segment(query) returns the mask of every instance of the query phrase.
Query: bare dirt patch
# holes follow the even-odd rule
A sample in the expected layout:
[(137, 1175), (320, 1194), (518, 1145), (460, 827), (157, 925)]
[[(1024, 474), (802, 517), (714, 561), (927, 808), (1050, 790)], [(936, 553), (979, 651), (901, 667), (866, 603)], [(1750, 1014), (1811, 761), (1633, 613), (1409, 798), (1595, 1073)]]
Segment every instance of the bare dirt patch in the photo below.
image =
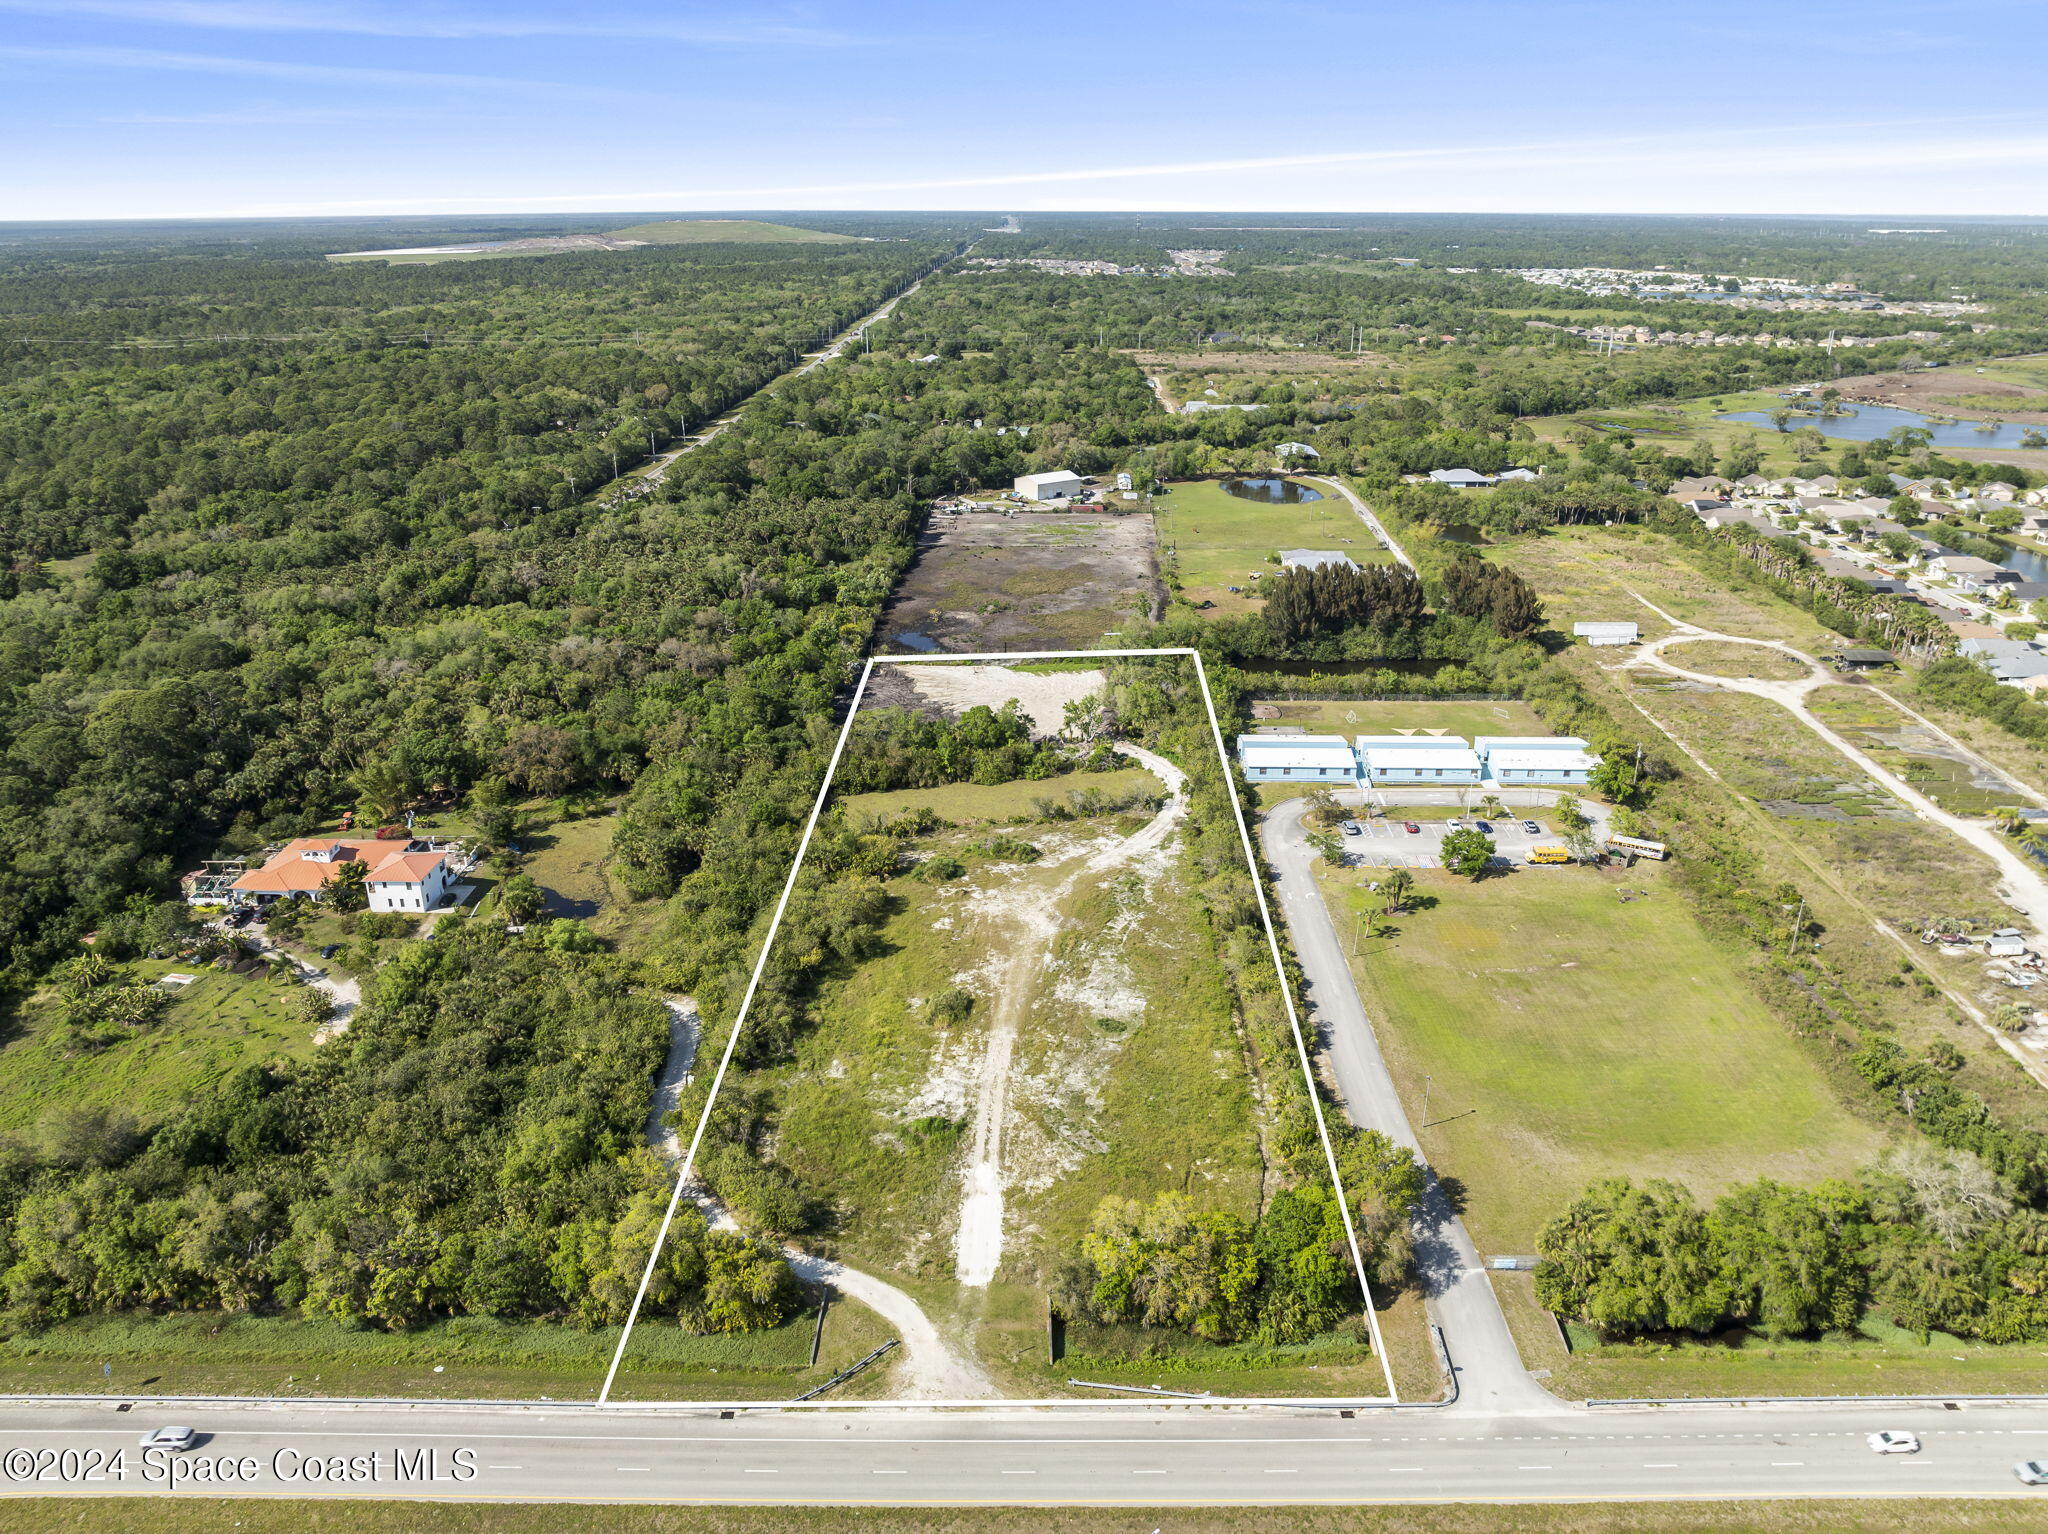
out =
[(1990, 412), (1965, 408), (1959, 401), (2011, 400), (2011, 407), (1998, 410), (1999, 418), (2016, 423), (2048, 424), (2048, 391), (1966, 371), (1940, 369), (1932, 371), (1890, 372), (1843, 378), (1835, 383), (1845, 398), (1873, 400), (1907, 409), (1942, 414), (1982, 415)]
[(884, 615), (883, 649), (891, 654), (1093, 648), (1141, 612), (1156, 612), (1162, 597), (1156, 564), (1153, 520), (1149, 514), (1094, 517), (1064, 513), (1020, 513), (1013, 515), (973, 514), (937, 519), (921, 538), (919, 555)]

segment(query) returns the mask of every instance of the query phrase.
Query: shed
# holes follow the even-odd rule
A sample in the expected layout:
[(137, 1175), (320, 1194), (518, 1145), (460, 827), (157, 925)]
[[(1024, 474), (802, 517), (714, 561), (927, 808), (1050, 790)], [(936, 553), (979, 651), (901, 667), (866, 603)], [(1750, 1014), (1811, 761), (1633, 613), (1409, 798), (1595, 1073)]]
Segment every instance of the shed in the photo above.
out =
[(1614, 622), (1593, 621), (1574, 623), (1575, 637), (1584, 638), (1593, 647), (1630, 645), (1639, 642), (1639, 625), (1634, 622)]
[(1072, 498), (1081, 494), (1086, 486), (1082, 477), (1068, 470), (1059, 469), (1019, 476), (1013, 482), (1014, 491), (1028, 500), (1043, 501)]

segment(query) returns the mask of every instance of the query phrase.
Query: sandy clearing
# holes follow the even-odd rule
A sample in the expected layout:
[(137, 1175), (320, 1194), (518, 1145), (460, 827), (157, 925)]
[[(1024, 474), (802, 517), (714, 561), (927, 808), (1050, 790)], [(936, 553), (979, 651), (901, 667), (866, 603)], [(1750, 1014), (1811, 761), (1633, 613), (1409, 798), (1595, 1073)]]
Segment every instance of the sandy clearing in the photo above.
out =
[(1186, 811), (1185, 775), (1169, 761), (1140, 747), (1118, 742), (1115, 749), (1152, 770), (1167, 786), (1171, 798), (1143, 828), (1128, 837), (1111, 837), (1088, 849), (1077, 868), (1053, 886), (992, 889), (977, 896), (976, 910), (1002, 937), (990, 947), (1002, 955), (993, 968), (989, 1028), (975, 1069), (969, 1158), (963, 1173), (964, 1194), (955, 1241), (955, 1276), (962, 1285), (979, 1288), (992, 1282), (1003, 1257), (1006, 1194), (1011, 1178), (1004, 1165), (1004, 1146), (1012, 1115), (1013, 1063), (1018, 1036), (1037, 998), (1038, 979), (1050, 971), (1053, 946), (1068, 924), (1060, 914), (1078, 883), (1160, 855)]
[(936, 665), (928, 664), (904, 664), (898, 667), (922, 698), (956, 715), (979, 704), (997, 708), (1015, 698), (1041, 737), (1055, 736), (1065, 725), (1065, 708), (1070, 703), (1077, 703), (1099, 690), (1105, 679), (1101, 670), (1068, 671), (1040, 674), (1024, 672), (1000, 664)]

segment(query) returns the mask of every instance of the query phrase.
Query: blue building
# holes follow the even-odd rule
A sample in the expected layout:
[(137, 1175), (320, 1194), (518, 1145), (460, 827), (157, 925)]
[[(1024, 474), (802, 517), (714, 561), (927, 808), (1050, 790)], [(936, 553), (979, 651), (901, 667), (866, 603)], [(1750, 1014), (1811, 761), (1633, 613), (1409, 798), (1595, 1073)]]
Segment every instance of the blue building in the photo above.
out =
[(1481, 757), (1461, 738), (1438, 736), (1358, 736), (1354, 742), (1363, 777), (1375, 785), (1476, 784), (1482, 779)]
[(1546, 737), (1479, 737), (1473, 744), (1485, 763), (1485, 777), (1503, 786), (1571, 786), (1588, 784), (1591, 771), (1600, 764), (1600, 756), (1588, 752), (1588, 742), (1580, 737), (1554, 736)]
[(1358, 774), (1357, 759), (1348, 743), (1341, 736), (1281, 735), (1240, 735), (1236, 741), (1240, 766), (1249, 782), (1300, 781), (1355, 785)]

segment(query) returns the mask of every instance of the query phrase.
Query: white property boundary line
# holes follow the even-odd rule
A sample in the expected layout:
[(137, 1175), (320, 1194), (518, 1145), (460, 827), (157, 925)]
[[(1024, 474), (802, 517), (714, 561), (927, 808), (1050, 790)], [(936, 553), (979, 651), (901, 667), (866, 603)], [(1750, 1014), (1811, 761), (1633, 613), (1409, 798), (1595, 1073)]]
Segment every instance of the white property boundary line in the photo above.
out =
[[(670, 1405), (707, 1409), (843, 1409), (851, 1403), (731, 1402), (611, 1403), (610, 1394), (694, 1164), (694, 1160), (761, 980), (875, 666), (1164, 657), (1183, 656), (1192, 660), (1273, 963), (1356, 1276), (1373, 1345), (1387, 1385), (1386, 1398), (1359, 1398), (1356, 1404), (1401, 1405), (1317, 1083), (1242, 802), (1231, 776), (1231, 765), (1200, 653), (1191, 647), (1071, 651), (997, 652), (868, 657), (864, 665), (772, 918), (695, 1129), (678, 1170), (676, 1183), (595, 1405), (617, 1409)], [(983, 1410), (1035, 1406), (1157, 1410), (1162, 1403), (1149, 1398), (1129, 1401), (1008, 1399), (924, 1402), (880, 1401), (860, 1404), (883, 1408), (975, 1407)], [(1190, 1406), (1311, 1405), (1338, 1408), (1355, 1403), (1340, 1398), (1266, 1398), (1216, 1397), (1171, 1403)]]

